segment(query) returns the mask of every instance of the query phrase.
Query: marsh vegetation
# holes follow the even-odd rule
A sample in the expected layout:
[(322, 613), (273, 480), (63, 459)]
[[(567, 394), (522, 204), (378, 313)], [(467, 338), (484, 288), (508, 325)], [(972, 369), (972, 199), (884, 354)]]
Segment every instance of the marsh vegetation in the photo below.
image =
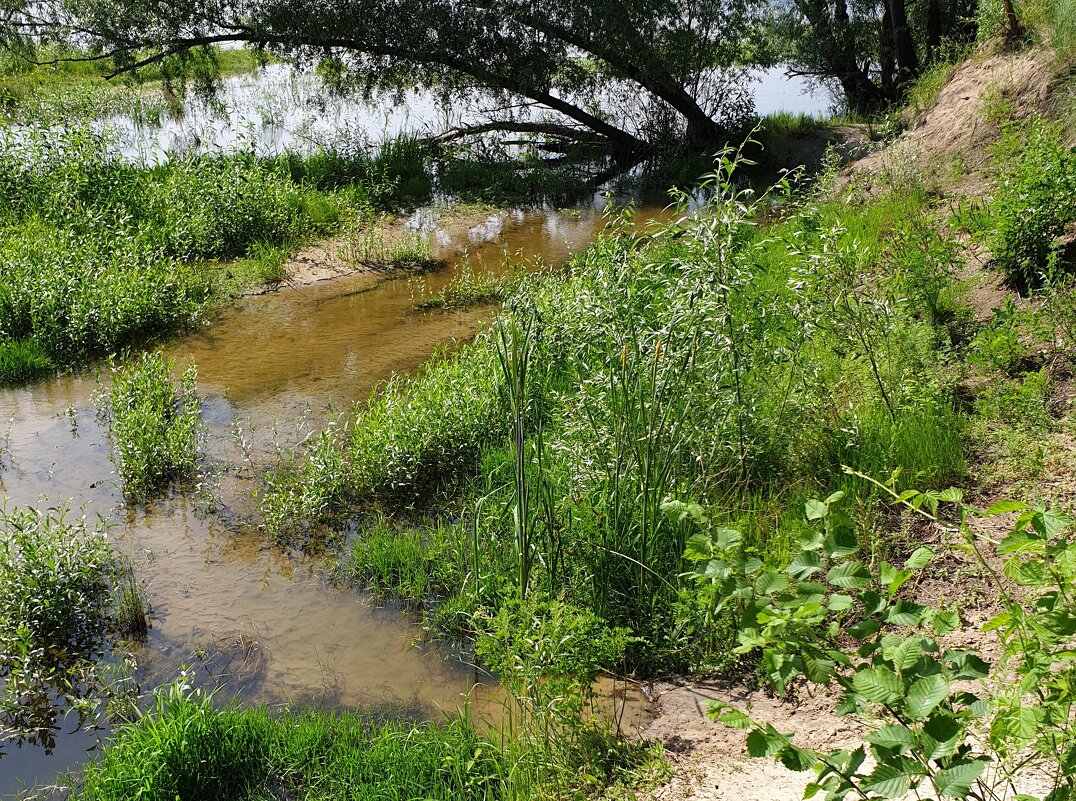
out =
[[(846, 172), (832, 155), (822, 172), (751, 189), (752, 155), (780, 148), (812, 121), (784, 114), (765, 122), (743, 146), (723, 147), (706, 173), (672, 195), (672, 215), (648, 223), (610, 205), (601, 236), (561, 264), (517, 264), (494, 276), (469, 263), (428, 293), (416, 278), (394, 313), (411, 324), (474, 314), (416, 370), (397, 370), (351, 408), (326, 415), (292, 441), (253, 444), (223, 390), (201, 388), (195, 365), (153, 348), (198, 328), (244, 290), (281, 282), (294, 249), (332, 235), (351, 262), (428, 270), (433, 247), (420, 235), (389, 239), (371, 223), (445, 193), (474, 204), (567, 199), (602, 173), (585, 153), (551, 163), (533, 141), (468, 149), (436, 136), (267, 156), (253, 152), (178, 155), (160, 164), (132, 163), (93, 125), (10, 127), (0, 149), (0, 384), (18, 384), (116, 353), (96, 397), (128, 519), (149, 515), (213, 477), (201, 472), (213, 447), (217, 477), (254, 491), (256, 507), (210, 501), (198, 510), (226, 521), (224, 537), (237, 544), (257, 525), (255, 549), (289, 565), (301, 554), (331, 566), (336, 588), (413, 612), (429, 638), (494, 672), (504, 689), (502, 714), (491, 722), (465, 712), (434, 721), (400, 713), (246, 705), (180, 676), (125, 710), (111, 740), (70, 786), (72, 798), (564, 798), (635, 792), (664, 773), (660, 751), (628, 739), (614, 716), (598, 714), (597, 679), (709, 673), (790, 699), (810, 684), (835, 696), (839, 712), (870, 722), (863, 745), (845, 750), (811, 749), (751, 711), (716, 705), (714, 720), (746, 731), (747, 751), (817, 775), (808, 790), (832, 798), (899, 798), (914, 790), (952, 798), (1026, 797), (1024, 775), (1047, 776), (1049, 801), (1072, 795), (1072, 519), (1041, 482), (1070, 438), (1076, 323), (1072, 244), (1076, 171), (1071, 118), (1024, 113), (1001, 91), (982, 113), (994, 142), (977, 177), (987, 189), (962, 197), (906, 149), (895, 117), (877, 121), (881, 169)], [(117, 641), (147, 636), (146, 591), (101, 524), (27, 506), (0, 514), (0, 673), (5, 731), (47, 743), (67, 709), (88, 720), (110, 690), (97, 678)], [(955, 31), (950, 64), (927, 20), (911, 21), (921, 44), (877, 54), (876, 29), (851, 37), (885, 70), (863, 75), (866, 106), (905, 99), (920, 112), (941, 99), (973, 36)], [(989, 621), (1001, 647), (950, 647), (948, 637), (965, 633), (960, 600), (924, 596), (931, 569), (957, 552), (998, 611)], [(1041, 36), (1063, 65), (1073, 54), (1061, 11), (982, 9), (980, 27)], [(168, 33), (181, 8), (118, 51), (120, 67), (142, 55), (163, 67), (198, 44)], [(833, 64), (824, 3), (801, 9), (799, 63)], [(713, 116), (683, 102), (668, 130), (695, 146), (725, 130)], [(305, 27), (285, 35), (261, 20), (254, 33), (283, 50), (312, 45)], [(634, 77), (660, 98), (679, 97), (656, 62)], [(231, 465), (209, 433), (225, 419), (242, 458)], [(576, 121), (633, 154), (642, 132), (600, 129)], [(985, 310), (971, 283), (995, 275), (1000, 300)], [(129, 34), (132, 21), (93, 18), (106, 42)], [(505, 17), (526, 32), (539, 25), (526, 10), (507, 3)], [(514, 132), (577, 140), (581, 130), (538, 130), (529, 124)], [(343, 58), (329, 78), (347, 87), (356, 63)], [(557, 49), (536, 77), (565, 65)], [(988, 273), (972, 259), (977, 247), (990, 253)], [(499, 87), (532, 97), (531, 83)], [(400, 76), (380, 60), (380, 82)], [(30, 109), (36, 89), (12, 107)]]

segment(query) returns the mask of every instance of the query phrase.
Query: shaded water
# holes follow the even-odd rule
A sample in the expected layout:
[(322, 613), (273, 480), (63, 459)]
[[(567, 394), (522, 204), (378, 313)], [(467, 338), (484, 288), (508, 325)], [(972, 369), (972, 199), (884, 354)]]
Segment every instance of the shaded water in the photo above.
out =
[[(210, 434), (208, 456), (220, 469), (214, 490), (220, 505), (203, 515), (206, 499), (198, 493), (178, 494), (139, 509), (126, 508), (114, 476), (105, 429), (96, 417), (92, 397), (108, 379), (88, 371), (16, 390), (0, 390), (0, 442), (4, 442), (0, 487), (7, 504), (59, 504), (68, 499), (91, 514), (102, 513), (115, 525), (112, 536), (147, 586), (153, 623), (148, 642), (134, 654), (144, 689), (173, 678), (184, 664), (206, 684), (209, 671), (231, 670), (237, 674), (224, 688), (250, 702), (320, 704), (353, 707), (390, 702), (411, 705), (427, 714), (460, 709), (466, 699), (479, 713), (499, 703), (482, 676), (451, 653), (415, 643), (420, 633), (409, 616), (379, 607), (361, 593), (333, 588), (319, 573), (317, 562), (272, 546), (252, 524), (254, 478), (234, 437), (237, 431), (258, 463), (268, 458), (273, 441), (289, 447), (327, 418), (329, 404), (344, 410), (393, 373), (414, 370), (442, 343), (466, 340), (495, 312), (490, 307), (451, 314), (412, 311), (412, 297), (420, 281), (430, 293), (445, 285), (459, 269), (461, 247), (473, 271), (500, 269), (506, 256), (556, 263), (590, 243), (604, 225), (597, 198), (592, 206), (570, 212), (552, 210), (500, 212), (455, 238), (435, 229), (428, 233), (446, 268), (418, 279), (358, 275), (245, 299), (202, 330), (169, 343), (164, 349), (181, 365), (195, 360)], [(69, 721), (51, 757), (36, 748), (9, 749), (0, 761), (0, 796), (82, 764), (97, 738), (93, 733), (73, 732)], [(658, 208), (641, 209), (640, 218), (663, 216)]]

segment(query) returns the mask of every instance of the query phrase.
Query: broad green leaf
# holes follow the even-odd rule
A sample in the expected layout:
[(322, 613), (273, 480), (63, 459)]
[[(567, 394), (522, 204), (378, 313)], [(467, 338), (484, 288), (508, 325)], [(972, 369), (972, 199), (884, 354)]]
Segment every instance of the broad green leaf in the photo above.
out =
[(872, 635), (881, 629), (881, 625), (880, 621), (873, 619), (867, 619), (851, 626), (847, 629), (847, 633), (851, 636), (857, 639), (863, 639)]
[(828, 506), (837, 503), (845, 497), (845, 491), (836, 491), (826, 498), (824, 503)]
[(773, 756), (790, 744), (789, 736), (780, 734), (770, 724), (766, 724), (765, 729), (755, 729), (747, 736), (747, 745), (749, 754), (754, 757), (760, 757)]
[(964, 493), (962, 489), (955, 487), (951, 487), (944, 490), (932, 494), (938, 501), (954, 503), (959, 503), (963, 501), (964, 497)]
[(844, 562), (831, 569), (827, 574), (827, 581), (837, 587), (844, 589), (860, 589), (867, 586), (871, 578), (870, 572), (861, 564), (857, 562)]
[(835, 667), (834, 662), (830, 659), (823, 657), (818, 657), (806, 656), (804, 659), (804, 671), (809, 679), (816, 684), (826, 684), (833, 675)]
[(906, 701), (906, 710), (909, 717), (913, 720), (923, 720), (948, 696), (950, 689), (948, 682), (938, 674), (924, 677), (914, 682), (909, 689)]
[(884, 616), (885, 622), (898, 626), (911, 626), (920, 624), (932, 612), (927, 607), (908, 601), (898, 601)]
[(742, 543), (742, 534), (737, 530), (725, 528), (718, 528), (711, 536), (716, 547), (723, 552), (729, 552), (738, 549)]
[(823, 519), (828, 513), (828, 507), (826, 503), (815, 499), (811, 499), (806, 502), (805, 507), (805, 512), (807, 520), (816, 520)]
[(789, 744), (779, 752), (778, 758), (783, 766), (790, 770), (798, 772), (809, 770), (815, 767), (818, 757), (815, 752), (807, 749), (803, 749), (791, 744)]
[(988, 761), (985, 757), (977, 760), (958, 765), (939, 771), (935, 774), (935, 782), (939, 791), (945, 796), (959, 799), (966, 798), (972, 785), (979, 777), (985, 768)]
[(668, 518), (676, 522), (683, 522), (690, 519), (698, 524), (704, 524), (709, 520), (702, 506), (697, 503), (686, 503), (682, 501), (674, 500), (667, 500), (661, 504), (661, 510)]
[(789, 565), (786, 569), (786, 572), (799, 582), (822, 570), (822, 561), (818, 554), (814, 552), (801, 552)]
[(832, 594), (829, 599), (827, 605), (830, 611), (835, 612), (841, 612), (846, 611), (854, 606), (854, 601), (851, 596), (843, 594)]
[(915, 734), (903, 725), (897, 724), (889, 724), (867, 734), (865, 738), (867, 742), (883, 748), (903, 750), (916, 747), (918, 743)]
[(915, 571), (920, 570), (926, 566), (930, 562), (934, 555), (934, 550), (926, 546), (922, 546), (914, 551), (904, 564), (905, 569)]
[(990, 665), (975, 653), (971, 651), (954, 651), (947, 652), (944, 658), (953, 674), (952, 678), (958, 680), (970, 680), (984, 678), (989, 674)]
[(903, 684), (897, 675), (886, 667), (875, 667), (860, 671), (853, 678), (852, 685), (854, 690), (865, 698), (873, 702), (886, 704), (894, 702), (902, 694)]
[(983, 514), (987, 516), (991, 516), (1013, 512), (1022, 511), (1029, 509), (1027, 505), (1018, 501), (1008, 500), (1001, 500), (996, 502), (986, 510)]
[(931, 717), (923, 726), (921, 739), (923, 755), (932, 760), (939, 760), (952, 756), (956, 751), (961, 742), (964, 731), (962, 726), (953, 716), (946, 714), (938, 714)]
[(712, 554), (712, 547), (710, 539), (708, 535), (700, 534), (694, 534), (688, 539), (685, 547), (684, 558), (690, 561), (697, 562), (708, 560)]
[(753, 724), (752, 719), (744, 713), (726, 704), (719, 702), (712, 702), (708, 704), (706, 712), (707, 717), (731, 728), (738, 729), (749, 729)]
[(773, 571), (767, 571), (759, 576), (755, 583), (755, 591), (760, 595), (770, 595), (783, 591), (789, 587), (789, 579), (787, 575)]
[(854, 530), (851, 526), (840, 525), (833, 527), (824, 540), (825, 553), (832, 559), (844, 559), (856, 553), (859, 549), (858, 539)]
[(1073, 520), (1068, 514), (1061, 510), (1057, 509), (1047, 509), (1038, 514), (1032, 522), (1033, 527), (1045, 536), (1052, 538), (1057, 536), (1072, 524)]
[(955, 630), (959, 627), (959, 614), (953, 610), (933, 610), (930, 615), (930, 625), (935, 635), (941, 637)]
[(919, 637), (910, 637), (888, 651), (887, 658), (892, 660), (896, 669), (903, 672), (910, 669), (916, 665), (924, 654), (923, 643)]
[(911, 788), (914, 775), (909, 773), (904, 769), (889, 764), (878, 764), (869, 776), (864, 778), (861, 784), (862, 789), (884, 798), (901, 798), (907, 794)]

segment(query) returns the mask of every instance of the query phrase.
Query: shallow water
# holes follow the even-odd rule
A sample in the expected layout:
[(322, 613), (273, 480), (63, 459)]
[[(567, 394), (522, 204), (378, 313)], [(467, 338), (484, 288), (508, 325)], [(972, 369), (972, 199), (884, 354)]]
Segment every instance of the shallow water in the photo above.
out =
[[(4, 442), (0, 487), (7, 504), (71, 504), (109, 519), (115, 544), (130, 557), (152, 604), (150, 640), (135, 653), (138, 678), (144, 689), (172, 679), (185, 664), (195, 678), (211, 686), (210, 673), (230, 669), (235, 675), (224, 687), (249, 702), (311, 704), (350, 707), (399, 702), (431, 715), (460, 709), (466, 701), (478, 712), (494, 712), (499, 703), (486, 678), (453, 654), (422, 644), (412, 616), (380, 607), (359, 591), (335, 589), (319, 572), (318, 562), (275, 547), (250, 523), (256, 512), (250, 495), (256, 483), (234, 436), (238, 431), (255, 463), (266, 461), (274, 441), (288, 447), (327, 420), (329, 406), (345, 410), (393, 373), (414, 370), (441, 344), (467, 340), (495, 313), (491, 307), (450, 314), (412, 311), (413, 294), (438, 291), (460, 268), (463, 249), (473, 272), (502, 269), (507, 256), (556, 263), (593, 240), (604, 224), (598, 197), (591, 206), (567, 212), (551, 210), (500, 212), (454, 237), (430, 224), (431, 212), (418, 215), (446, 268), (418, 278), (359, 275), (248, 298), (219, 314), (212, 324), (164, 346), (181, 366), (192, 360), (198, 365), (204, 417), (211, 431), (207, 454), (220, 473), (212, 491), (220, 503), (207, 515), (204, 494), (177, 494), (140, 509), (126, 508), (113, 471), (106, 432), (96, 415), (92, 396), (107, 383), (107, 369), (64, 376), (19, 390), (0, 390), (0, 442)], [(9, 749), (0, 760), (0, 797), (80, 765), (96, 742), (96, 734), (76, 731), (67, 722), (51, 757), (38, 748)], [(666, 215), (658, 208), (643, 208), (639, 219)]]

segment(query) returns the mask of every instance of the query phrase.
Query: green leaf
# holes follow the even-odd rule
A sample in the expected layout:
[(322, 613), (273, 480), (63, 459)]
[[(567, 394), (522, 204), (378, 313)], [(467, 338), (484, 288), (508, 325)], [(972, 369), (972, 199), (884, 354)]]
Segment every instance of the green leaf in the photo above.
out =
[(744, 713), (728, 705), (721, 702), (711, 702), (707, 704), (706, 713), (707, 717), (721, 723), (729, 728), (740, 729), (749, 729), (753, 724), (752, 719)]
[(786, 569), (786, 572), (799, 582), (822, 570), (822, 564), (821, 559), (817, 553), (811, 552), (801, 552), (789, 565)]
[(904, 726), (899, 724), (889, 724), (867, 734), (865, 738), (867, 742), (882, 748), (903, 750), (916, 747), (918, 742), (914, 733)]
[(870, 775), (864, 778), (861, 785), (862, 789), (878, 795), (883, 798), (903, 798), (910, 790), (914, 774), (909, 773), (904, 769), (888, 764), (878, 764)]
[(867, 568), (858, 562), (845, 562), (831, 569), (827, 575), (827, 581), (837, 587), (844, 589), (861, 589), (869, 583), (871, 575)]
[(788, 736), (778, 733), (770, 724), (766, 724), (766, 729), (755, 729), (747, 736), (747, 746), (749, 754), (753, 757), (763, 757), (775, 755), (790, 744)]
[(881, 628), (881, 622), (875, 619), (867, 619), (851, 626), (846, 630), (849, 635), (857, 639), (863, 639), (877, 633)]
[(887, 658), (892, 660), (896, 669), (903, 672), (915, 666), (924, 655), (923, 641), (917, 637), (910, 637), (888, 651)]
[(888, 704), (898, 699), (903, 690), (903, 684), (898, 676), (892, 671), (884, 667), (875, 667), (860, 671), (854, 677), (852, 683), (854, 690), (868, 700), (878, 703)]
[(1067, 513), (1057, 509), (1047, 509), (1036, 515), (1032, 522), (1032, 526), (1044, 536), (1052, 538), (1057, 536), (1072, 524), (1073, 520)]
[(952, 672), (952, 678), (956, 680), (971, 680), (985, 678), (989, 673), (990, 665), (975, 653), (971, 651), (951, 651), (944, 656)]
[(814, 499), (806, 501), (805, 508), (806, 518), (809, 520), (819, 520), (825, 518), (829, 511), (826, 503)]
[(962, 489), (955, 487), (951, 487), (933, 494), (935, 498), (939, 501), (955, 503), (959, 503), (963, 501), (964, 497), (964, 493)]
[(829, 610), (833, 612), (841, 612), (846, 611), (854, 606), (854, 601), (851, 596), (843, 594), (834, 594), (830, 596), (827, 606)]
[(954, 610), (933, 610), (930, 614), (930, 625), (935, 635), (940, 637), (952, 632), (958, 628), (960, 622), (958, 613)]
[(798, 772), (809, 770), (815, 767), (818, 760), (817, 754), (813, 751), (807, 749), (803, 749), (791, 744), (789, 744), (779, 752), (778, 757), (783, 766), (790, 770)]
[(1022, 511), (1029, 509), (1027, 505), (1018, 501), (1008, 500), (1001, 500), (996, 502), (986, 510), (983, 514), (987, 516), (991, 516), (1013, 512)]
[(717, 548), (721, 551), (726, 553), (737, 550), (742, 545), (742, 535), (740, 531), (726, 528), (720, 528), (713, 532), (711, 536)]
[(758, 595), (770, 595), (783, 591), (789, 587), (789, 579), (786, 575), (772, 571), (767, 571), (759, 576), (755, 583), (755, 590)]
[(923, 720), (948, 696), (950, 689), (948, 682), (938, 674), (921, 678), (914, 682), (909, 689), (905, 704), (907, 713), (912, 720)]
[(981, 758), (976, 760), (953, 766), (937, 772), (934, 779), (938, 789), (942, 795), (959, 799), (966, 798), (970, 790), (971, 785), (980, 777), (989, 759)]
[(927, 607), (908, 601), (898, 601), (886, 614), (884, 618), (887, 623), (898, 626), (911, 626), (920, 624), (931, 611)]
[(845, 497), (845, 491), (836, 491), (826, 498), (824, 503), (828, 506), (832, 505), (837, 503)]
[(959, 722), (952, 716), (947, 714), (938, 714), (931, 717), (923, 727), (922, 744), (924, 755), (930, 760), (939, 760), (952, 756), (956, 751), (962, 738), (963, 728)]
[(922, 546), (914, 551), (906, 561), (904, 567), (908, 570), (915, 571), (920, 570), (926, 566), (930, 562), (934, 555), (934, 550), (926, 546)]
[(859, 549), (858, 539), (852, 526), (834, 526), (824, 540), (825, 553), (832, 559), (844, 559), (856, 553)]
[(684, 558), (689, 561), (698, 562), (708, 560), (712, 554), (712, 545), (709, 536), (704, 534), (694, 534), (688, 539), (685, 547)]

